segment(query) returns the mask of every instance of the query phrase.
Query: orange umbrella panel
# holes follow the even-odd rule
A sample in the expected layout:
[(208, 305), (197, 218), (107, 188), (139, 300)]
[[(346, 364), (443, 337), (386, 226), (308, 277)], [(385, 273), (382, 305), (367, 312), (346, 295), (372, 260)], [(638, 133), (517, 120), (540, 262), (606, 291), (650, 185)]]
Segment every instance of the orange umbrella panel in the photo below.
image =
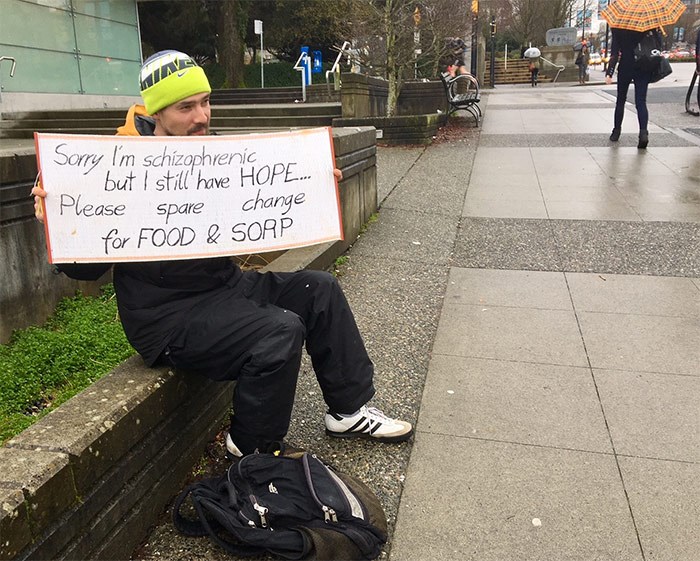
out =
[(687, 7), (679, 0), (613, 0), (601, 13), (601, 17), (606, 20), (611, 27), (643, 32), (676, 23)]

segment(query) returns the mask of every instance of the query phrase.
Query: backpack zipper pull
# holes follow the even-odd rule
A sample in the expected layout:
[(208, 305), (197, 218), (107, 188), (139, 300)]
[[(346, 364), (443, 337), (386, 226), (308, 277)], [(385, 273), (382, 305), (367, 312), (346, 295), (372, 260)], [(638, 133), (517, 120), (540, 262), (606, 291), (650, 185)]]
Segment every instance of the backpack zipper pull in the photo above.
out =
[(257, 512), (260, 518), (262, 528), (266, 528), (267, 526), (266, 515), (268, 511), (268, 508), (260, 505), (255, 497), (251, 495), (251, 502), (252, 500), (254, 510)]
[(326, 523), (330, 522), (337, 523), (337, 516), (335, 510), (325, 505), (322, 505), (322, 509), (324, 513), (324, 522)]

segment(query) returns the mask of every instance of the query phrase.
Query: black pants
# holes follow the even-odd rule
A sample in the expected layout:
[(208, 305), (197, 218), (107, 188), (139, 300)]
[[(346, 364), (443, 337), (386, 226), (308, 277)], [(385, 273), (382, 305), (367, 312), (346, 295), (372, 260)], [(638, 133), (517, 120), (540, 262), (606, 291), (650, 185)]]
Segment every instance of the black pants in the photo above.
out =
[(266, 273), (246, 272), (235, 285), (213, 292), (209, 300), (189, 313), (186, 321), (168, 346), (168, 359), (176, 367), (201, 373), (216, 380), (238, 380), (234, 392), (231, 437), (243, 453), (249, 453), (285, 436), (289, 426), (304, 341), (326, 403), (332, 411), (352, 414), (374, 395), (372, 363), (368, 356), (351, 310), (334, 276), (320, 271), (302, 271), (293, 273)]
[(648, 110), (646, 102), (649, 83), (649, 75), (641, 72), (618, 72), (616, 105), (615, 109), (614, 124), (614, 128), (620, 129), (623, 121), (625, 104), (630, 85), (634, 81), (635, 103), (640, 131), (648, 129)]

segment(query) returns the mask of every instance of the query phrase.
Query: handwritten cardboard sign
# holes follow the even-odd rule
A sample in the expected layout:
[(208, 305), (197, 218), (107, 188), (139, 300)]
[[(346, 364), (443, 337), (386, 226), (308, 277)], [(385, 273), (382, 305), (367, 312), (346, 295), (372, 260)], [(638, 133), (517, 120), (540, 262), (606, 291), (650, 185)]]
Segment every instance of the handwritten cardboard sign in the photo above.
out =
[(42, 185), (48, 194), (44, 201), (47, 245), (50, 263), (113, 262), (181, 259), (255, 253), (293, 248), (342, 239), (342, 227), (337, 183), (333, 174), (334, 160), (330, 128), (326, 127), (288, 132), (227, 136), (191, 137), (127, 137), (34, 133)]

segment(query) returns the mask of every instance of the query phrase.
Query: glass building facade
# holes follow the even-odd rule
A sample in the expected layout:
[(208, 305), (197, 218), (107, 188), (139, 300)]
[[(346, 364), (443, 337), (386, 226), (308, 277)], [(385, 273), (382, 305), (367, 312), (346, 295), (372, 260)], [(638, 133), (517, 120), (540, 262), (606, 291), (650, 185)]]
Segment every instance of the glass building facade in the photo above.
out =
[(12, 60), (0, 61), (0, 91), (4, 93), (31, 93), (109, 95), (139, 95), (138, 76), (141, 63), (141, 51), (136, 0), (1, 0), (0, 5), (0, 57), (11, 57), (15, 60), (14, 76), (10, 77)]

